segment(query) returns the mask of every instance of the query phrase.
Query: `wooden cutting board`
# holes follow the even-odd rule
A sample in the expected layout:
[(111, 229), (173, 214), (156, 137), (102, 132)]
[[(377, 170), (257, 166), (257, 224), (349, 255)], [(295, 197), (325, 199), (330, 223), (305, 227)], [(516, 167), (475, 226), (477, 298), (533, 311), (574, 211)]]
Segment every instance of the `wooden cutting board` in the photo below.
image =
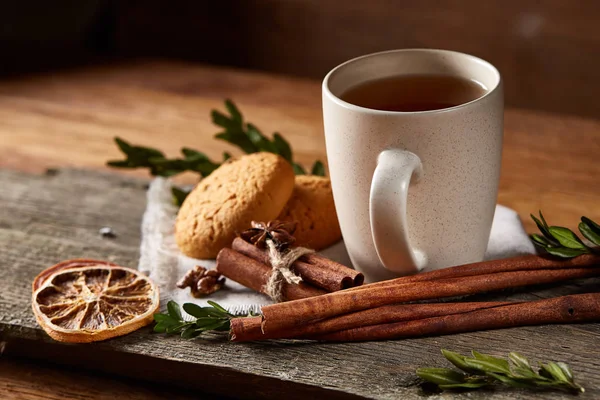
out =
[[(115, 174), (81, 170), (51, 170), (41, 176), (7, 170), (0, 170), (0, 348), (5, 354), (47, 359), (60, 363), (150, 380), (155, 384), (194, 387), (206, 392), (247, 398), (261, 396), (267, 398), (305, 399), (314, 397), (339, 398), (416, 399), (424, 395), (414, 372), (420, 366), (448, 366), (439, 352), (443, 348), (465, 353), (472, 349), (496, 355), (505, 355), (509, 351), (518, 351), (535, 361), (563, 361), (570, 364), (580, 382), (588, 390), (580, 399), (600, 399), (600, 324), (529, 327), (407, 340), (343, 344), (325, 344), (287, 340), (245, 344), (230, 343), (221, 335), (211, 335), (192, 341), (152, 333), (148, 327), (121, 338), (89, 345), (71, 345), (54, 342), (37, 325), (30, 309), (30, 283), (39, 271), (63, 259), (80, 257), (106, 259), (132, 268), (137, 266), (141, 216), (144, 210), (147, 181)], [(600, 280), (594, 279), (558, 288), (546, 287), (527, 292), (515, 292), (483, 296), (477, 299), (534, 299), (599, 289)], [(498, 390), (454, 395), (444, 394), (441, 398), (497, 399), (520, 398), (545, 399), (568, 399), (571, 395), (560, 393), (535, 393), (512, 390)], [(101, 238), (97, 231), (104, 226), (110, 226), (118, 236), (113, 239)]]

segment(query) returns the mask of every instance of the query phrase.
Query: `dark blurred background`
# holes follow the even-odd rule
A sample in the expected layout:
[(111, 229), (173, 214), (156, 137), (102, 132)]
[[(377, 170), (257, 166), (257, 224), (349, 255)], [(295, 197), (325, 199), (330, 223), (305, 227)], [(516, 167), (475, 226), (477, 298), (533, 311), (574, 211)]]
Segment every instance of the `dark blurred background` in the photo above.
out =
[(136, 57), (170, 58), (246, 68), (320, 79), (330, 69), (344, 60), (363, 54), (394, 48), (421, 47), (452, 49), (477, 55), (495, 64), (504, 75), (507, 105), (511, 106), (600, 118), (600, 0), (518, 0), (393, 1), (389, 0), (174, 0), (11, 0), (0, 3), (0, 72), (5, 76)]

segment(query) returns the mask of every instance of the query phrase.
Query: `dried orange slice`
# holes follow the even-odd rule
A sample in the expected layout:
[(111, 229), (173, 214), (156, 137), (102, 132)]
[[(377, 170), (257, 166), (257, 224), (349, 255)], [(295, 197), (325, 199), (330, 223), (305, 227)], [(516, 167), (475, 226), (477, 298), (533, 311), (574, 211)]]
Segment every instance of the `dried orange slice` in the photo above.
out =
[(159, 290), (152, 281), (138, 271), (104, 261), (77, 259), (62, 262), (41, 272), (33, 282), (32, 308), (39, 324), (53, 339), (64, 342), (83, 343), (98, 341), (127, 334), (144, 326), (153, 321), (153, 315), (159, 308)]

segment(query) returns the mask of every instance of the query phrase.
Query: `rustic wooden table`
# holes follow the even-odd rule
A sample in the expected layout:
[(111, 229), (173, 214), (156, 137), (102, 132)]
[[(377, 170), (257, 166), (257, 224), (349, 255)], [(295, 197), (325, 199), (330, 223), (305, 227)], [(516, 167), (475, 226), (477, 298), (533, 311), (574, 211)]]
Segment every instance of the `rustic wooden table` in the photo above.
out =
[[(302, 344), (286, 341), (241, 346), (225, 343), (219, 337), (189, 342), (150, 334), (149, 328), (110, 342), (85, 346), (56, 345), (37, 328), (29, 309), (29, 284), (34, 275), (48, 265), (65, 258), (84, 256), (113, 259), (125, 265), (136, 266), (140, 218), (145, 204), (143, 172), (114, 173), (103, 173), (105, 160), (120, 157), (111, 139), (114, 135), (159, 148), (174, 156), (183, 145), (198, 148), (215, 157), (230, 147), (211, 138), (216, 131), (209, 118), (210, 109), (221, 108), (224, 97), (233, 98), (247, 118), (268, 133), (278, 131), (291, 141), (297, 160), (308, 165), (317, 158), (325, 160), (318, 82), (180, 63), (149, 61), (78, 69), (0, 82), (0, 195), (0, 350), (4, 354), (0, 368), (0, 396), (4, 398), (162, 398), (191, 398), (198, 395), (174, 386), (228, 395), (303, 398), (307, 396), (397, 398), (419, 396), (413, 369), (423, 365), (443, 365), (438, 349), (447, 348), (465, 352), (474, 348), (500, 355), (513, 349), (533, 358), (569, 361), (588, 390), (585, 398), (600, 398), (599, 324), (524, 328), (381, 343), (343, 344)], [(527, 215), (541, 208), (551, 223), (575, 228), (581, 214), (600, 221), (600, 121), (510, 109), (506, 113), (505, 143), (499, 202), (517, 210), (529, 231), (535, 230)], [(561, 398), (563, 394), (537, 394), (509, 391), (483, 393), (476, 398)], [(98, 227), (111, 224), (120, 235), (110, 242), (97, 237)], [(557, 293), (544, 287), (534, 292), (517, 294), (523, 298), (537, 298)], [(597, 289), (598, 280), (569, 287), (575, 290)], [(126, 380), (84, 371), (102, 371), (137, 378)], [(85, 167), (88, 171), (64, 170), (45, 172), (54, 167)], [(77, 366), (67, 370), (29, 359)], [(180, 177), (180, 181), (193, 182), (193, 176)], [(139, 378), (161, 383), (149, 384)]]

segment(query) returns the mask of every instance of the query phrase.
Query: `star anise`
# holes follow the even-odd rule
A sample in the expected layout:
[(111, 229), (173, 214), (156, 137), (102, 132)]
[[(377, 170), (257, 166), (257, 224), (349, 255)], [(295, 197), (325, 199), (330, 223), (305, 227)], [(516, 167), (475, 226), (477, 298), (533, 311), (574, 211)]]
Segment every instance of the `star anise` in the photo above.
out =
[(251, 243), (260, 248), (267, 248), (266, 240), (271, 240), (280, 249), (287, 247), (293, 244), (295, 241), (293, 234), (296, 228), (296, 222), (285, 222), (274, 220), (267, 223), (252, 221), (251, 228), (241, 233), (240, 237), (250, 243)]
[(225, 280), (219, 272), (215, 270), (208, 270), (201, 266), (197, 265), (192, 269), (187, 272), (181, 280), (177, 282), (177, 287), (183, 289), (189, 287), (193, 296), (197, 298), (211, 294), (221, 289), (225, 282)]

